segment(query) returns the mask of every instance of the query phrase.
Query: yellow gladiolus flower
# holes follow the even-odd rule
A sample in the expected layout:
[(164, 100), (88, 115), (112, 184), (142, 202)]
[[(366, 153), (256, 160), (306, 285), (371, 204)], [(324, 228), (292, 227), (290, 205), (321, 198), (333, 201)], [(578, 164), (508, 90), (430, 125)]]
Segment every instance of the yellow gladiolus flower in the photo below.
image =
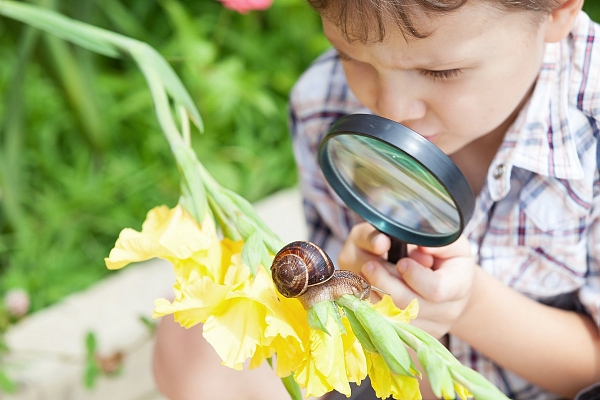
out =
[(176, 322), (187, 328), (204, 322), (203, 334), (207, 341), (214, 347), (226, 366), (237, 369), (250, 357), (250, 367), (257, 367), (279, 350), (287, 355), (278, 364), (278, 372), (283, 376), (288, 376), (303, 354), (303, 341), (300, 336), (307, 332), (306, 313), (298, 301), (280, 298), (266, 269), (262, 267), (258, 269), (255, 277), (251, 276), (250, 269), (241, 262), (242, 241), (234, 242), (228, 239), (219, 240), (212, 218), (207, 216), (200, 226), (180, 205), (170, 210), (165, 206), (157, 207), (149, 212), (140, 232), (130, 229), (123, 229), (114, 248), (105, 260), (108, 269), (119, 269), (132, 262), (144, 261), (156, 257), (166, 259), (173, 264), (175, 276), (174, 300), (156, 299), (153, 316), (157, 318), (172, 313)]
[[(242, 251), (247, 243), (219, 237), (213, 218), (207, 214), (200, 225), (180, 204), (171, 210), (165, 206), (156, 207), (149, 212), (140, 232), (130, 229), (123, 230), (105, 262), (109, 269), (119, 269), (130, 263), (142, 261), (157, 257), (168, 260), (173, 265), (175, 277), (173, 301), (158, 298), (155, 302), (154, 318), (173, 313), (175, 321), (187, 328), (203, 323), (203, 335), (221, 357), (223, 365), (240, 370), (248, 360), (250, 368), (256, 368), (275, 355), (277, 376), (287, 378), (293, 373), (294, 380), (306, 390), (306, 396), (319, 396), (334, 390), (350, 396), (350, 382), (360, 383), (368, 374), (378, 397), (385, 398), (391, 395), (408, 400), (421, 399), (417, 378), (393, 373), (387, 363), (391, 361), (394, 366), (419, 375), (394, 349), (398, 348), (393, 340), (400, 341), (398, 334), (414, 346), (430, 346), (430, 338), (408, 325), (418, 312), (418, 304), (413, 300), (405, 310), (397, 308), (388, 295), (371, 306), (351, 296), (332, 302), (317, 303), (309, 312), (316, 311), (323, 330), (309, 327), (307, 312), (298, 300), (285, 298), (278, 293), (267, 268), (262, 265), (252, 267), (257, 269), (253, 273), (247, 264), (250, 259), (247, 253), (242, 263)], [(463, 400), (469, 394), (466, 388), (454, 381), (454, 388)], [(397, 325), (395, 329), (382, 330), (374, 326), (382, 321)], [(376, 353), (365, 351), (356, 335), (372, 347), (376, 344)], [(443, 386), (443, 397), (453, 396), (452, 390)], [(342, 316), (338, 315), (338, 305), (351, 314)], [(267, 250), (257, 263), (269, 262)], [(324, 319), (315, 307), (326, 309), (326, 323)], [(351, 327), (357, 324), (364, 326), (355, 334)], [(439, 359), (441, 355), (433, 351), (431, 357)]]
[(122, 230), (116, 243), (105, 262), (108, 269), (119, 269), (133, 262), (145, 261), (155, 257), (169, 260), (175, 265), (184, 269), (175, 274), (179, 278), (189, 275), (191, 271), (186, 270), (186, 264), (180, 264), (181, 260), (193, 259), (198, 262), (191, 265), (193, 270), (200, 267), (205, 269), (197, 272), (196, 276), (209, 276), (214, 279), (221, 271), (215, 271), (210, 267), (220, 266), (220, 261), (214, 262), (215, 258), (220, 260), (220, 246), (215, 225), (211, 217), (207, 215), (200, 226), (179, 203), (175, 208), (171, 209), (163, 205), (150, 210), (140, 232), (127, 228)]
[(282, 318), (281, 313), (276, 311), (278, 299), (274, 291), (270, 277), (264, 268), (260, 268), (251, 283), (238, 290), (229, 291), (224, 300), (211, 314), (204, 325), (203, 335), (214, 348), (223, 360), (223, 364), (234, 369), (241, 369), (244, 361), (248, 358), (253, 357), (258, 349), (260, 357), (253, 359), (251, 365), (259, 365), (276, 351), (276, 346), (282, 344), (273, 340), (278, 337), (295, 339), (299, 346), (301, 341), (291, 320)]

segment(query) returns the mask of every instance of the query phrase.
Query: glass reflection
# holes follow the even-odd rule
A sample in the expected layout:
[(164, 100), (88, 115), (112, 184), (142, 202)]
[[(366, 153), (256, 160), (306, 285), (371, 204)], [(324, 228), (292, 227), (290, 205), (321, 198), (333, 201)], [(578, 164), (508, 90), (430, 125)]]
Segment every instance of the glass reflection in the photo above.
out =
[(371, 138), (357, 135), (338, 135), (328, 141), (328, 156), (341, 179), (363, 203), (367, 204), (380, 215), (416, 232), (428, 234), (451, 234), (460, 230), (460, 216), (450, 195), (432, 174), (413, 158), (393, 147)]

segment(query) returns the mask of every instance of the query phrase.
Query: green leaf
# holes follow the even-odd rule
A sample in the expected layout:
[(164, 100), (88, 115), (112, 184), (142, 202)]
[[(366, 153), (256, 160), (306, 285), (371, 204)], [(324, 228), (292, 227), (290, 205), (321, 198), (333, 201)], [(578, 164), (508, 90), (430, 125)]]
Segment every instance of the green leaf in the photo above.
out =
[(100, 369), (96, 362), (89, 360), (86, 365), (84, 376), (84, 384), (87, 389), (92, 389), (95, 385), (100, 374)]
[(85, 343), (86, 349), (86, 353), (88, 356), (88, 358), (93, 357), (97, 349), (97, 342), (95, 334), (92, 332), (88, 332), (86, 336)]
[(140, 66), (146, 65), (150, 66), (157, 73), (162, 85), (178, 104), (182, 104), (189, 114), (191, 120), (195, 124), (199, 131), (203, 132), (203, 123), (200, 114), (191, 97), (183, 85), (181, 81), (172, 68), (166, 61), (154, 48), (143, 42), (137, 42), (136, 46), (132, 46), (128, 48), (132, 56)]
[(346, 334), (346, 330), (342, 320), (342, 317), (339, 306), (334, 302), (326, 302), (329, 303), (330, 315), (334, 320), (338, 326), (339, 330), (343, 333), (341, 334)]
[(282, 378), (281, 379), (287, 391), (291, 398), (291, 400), (302, 400), (303, 396), (299, 386), (297, 382), (295, 381), (293, 377), (293, 372), (292, 374), (286, 377)]
[(99, 32), (105, 32), (104, 30), (70, 19), (56, 12), (20, 2), (2, 0), (0, 3), (0, 14), (4, 15), (40, 29), (60, 38), (74, 43), (90, 50), (104, 55), (110, 57), (117, 58), (120, 54), (115, 45), (106, 40)]
[(194, 152), (182, 143), (172, 144), (172, 150), (178, 164), (181, 176), (182, 205), (190, 213), (199, 224), (203, 223), (203, 219), (206, 215), (208, 206), (203, 180), (196, 166), (199, 162)]
[(346, 317), (347, 317), (353, 332), (365, 350), (374, 353), (378, 353), (377, 349), (371, 341), (370, 337), (366, 331), (362, 326), (354, 314), (354, 312), (348, 308), (343, 307)]
[(391, 371), (397, 374), (408, 376), (413, 376), (411, 369), (413, 363), (403, 342), (399, 337), (391, 323), (365, 301), (359, 299), (351, 295), (344, 295), (335, 302), (341, 305), (352, 310), (358, 321), (368, 335), (379, 354), (383, 357)]
[(469, 390), (474, 395), (475, 399), (484, 400), (508, 400), (508, 397), (479, 373), (461, 364), (454, 365), (449, 368), (451, 374), (454, 379)]
[(421, 346), (417, 352), (418, 359), (422, 367), (424, 368), (429, 380), (433, 393), (439, 398), (446, 394), (454, 394), (454, 384), (451, 376), (448, 370), (447, 364), (440, 360), (439, 356), (437, 356), (433, 350), (425, 346)]
[(223, 192), (228, 195), (236, 206), (241, 210), (243, 214), (249, 217), (253, 221), (255, 225), (263, 234), (266, 239), (265, 242), (273, 254), (276, 254), (284, 245), (278, 237), (257, 213), (253, 206), (244, 198), (238, 194), (228, 189), (223, 188)]
[(261, 256), (262, 248), (264, 247), (260, 233), (256, 231), (248, 237), (244, 243), (241, 256), (242, 263), (247, 265), (250, 269), (253, 276), (256, 276), (256, 269), (260, 266), (261, 262)]
[[(394, 321), (394, 327), (401, 338), (414, 350), (418, 352), (421, 346), (426, 346), (435, 351), (436, 355), (442, 359), (442, 360), (450, 365), (460, 365), (460, 363), (448, 349), (435, 338), (426, 332), (411, 324)], [(411, 337), (404, 337), (408, 333)]]
[(307, 314), (308, 324), (311, 328), (320, 330), (331, 336), (330, 332), (328, 331), (326, 327), (329, 313), (329, 309), (328, 305), (332, 303), (325, 301), (316, 303), (311, 307), (307, 310)]
[(171, 67), (157, 51), (146, 43), (106, 30), (71, 19), (53, 11), (13, 1), (0, 0), (0, 14), (23, 22), (66, 40), (103, 55), (115, 58), (119, 57), (122, 53), (127, 53), (134, 59), (148, 80), (158, 80), (159, 86), (148, 82), (150, 87), (154, 86), (153, 97), (155, 97), (156, 89), (160, 86), (170, 94), (177, 104), (182, 104), (187, 111), (192, 121), (201, 132), (203, 128), (203, 123), (198, 110), (187, 91)]

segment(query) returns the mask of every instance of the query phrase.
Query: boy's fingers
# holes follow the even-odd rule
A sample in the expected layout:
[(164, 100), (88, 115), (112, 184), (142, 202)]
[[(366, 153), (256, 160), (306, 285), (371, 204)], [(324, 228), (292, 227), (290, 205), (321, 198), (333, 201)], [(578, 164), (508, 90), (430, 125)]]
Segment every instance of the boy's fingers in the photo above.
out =
[(460, 281), (460, 272), (451, 266), (447, 266), (444, 270), (435, 270), (422, 266), (414, 260), (409, 258), (404, 258), (398, 262), (398, 271), (402, 278), (411, 289), (420, 296), (429, 301), (436, 303), (452, 301), (461, 296), (463, 284)]
[(381, 256), (372, 253), (368, 251), (363, 250), (356, 248), (352, 249), (346, 249), (339, 254), (338, 259), (339, 269), (349, 270), (355, 272), (360, 272), (356, 269), (358, 269), (365, 264), (369, 262), (378, 262), (382, 261)]
[(383, 254), (389, 249), (391, 242), (387, 236), (376, 229), (371, 225), (367, 223), (361, 223), (354, 226), (351, 231), (350, 234), (352, 240), (355, 244), (359, 248), (374, 254)]
[(440, 247), (419, 247), (419, 251), (429, 255), (443, 259), (447, 259), (462, 256), (470, 256), (471, 252), (470, 245), (467, 239), (462, 235), (457, 241), (450, 244), (446, 246)]
[(398, 262), (397, 267), (399, 274), (409, 287), (425, 299), (430, 299), (432, 293), (438, 290), (439, 284), (438, 274), (430, 268), (426, 268), (424, 267), (414, 260), (410, 258), (404, 258)]
[(418, 263), (427, 268), (432, 268), (434, 264), (434, 257), (430, 254), (425, 253), (418, 248), (412, 248), (412, 250), (409, 246), (409, 257), (416, 261)]
[(405, 285), (403, 284), (401, 280), (394, 276), (379, 262), (368, 262), (362, 266), (361, 271), (370, 284), (385, 292), (390, 294), (395, 304), (402, 308), (407, 306), (414, 298), (418, 298), (417, 294)]

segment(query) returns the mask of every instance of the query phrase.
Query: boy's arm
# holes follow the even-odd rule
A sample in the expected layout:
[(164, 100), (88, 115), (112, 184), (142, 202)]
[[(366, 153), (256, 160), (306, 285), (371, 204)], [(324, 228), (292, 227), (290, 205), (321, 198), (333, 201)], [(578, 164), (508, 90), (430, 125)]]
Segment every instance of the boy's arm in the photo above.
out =
[(590, 317), (544, 305), (526, 297), (503, 284), (495, 278), (478, 268), (475, 274), (473, 290), (470, 301), (460, 317), (452, 327), (450, 332), (466, 342), (501, 366), (512, 371), (534, 384), (563, 396), (571, 398), (580, 390), (600, 380), (600, 336), (597, 327)]
[[(392, 265), (383, 261), (380, 254), (386, 247), (382, 235), (377, 233), (373, 227), (365, 223), (354, 227), (340, 257), (343, 269), (351, 264), (363, 266), (361, 270), (371, 284), (391, 294), (396, 305), (403, 307), (416, 297), (419, 302), (419, 316), (413, 323), (436, 337), (440, 337), (449, 332), (466, 342), (501, 366), (514, 372), (534, 384), (563, 396), (572, 397), (579, 391), (600, 380), (600, 337), (598, 328), (588, 316), (543, 305), (515, 291), (487, 273), (475, 263), (471, 255), (468, 241), (463, 237), (449, 246), (437, 248), (419, 248), (415, 253), (421, 253), (417, 259), (411, 252), (411, 257), (399, 261), (394, 272), (390, 273)], [(598, 268), (594, 254), (589, 253), (590, 268)], [(590, 271), (588, 281), (594, 277), (598, 280), (598, 271)], [(434, 257), (433, 261), (423, 262), (428, 256)], [(596, 297), (600, 297), (596, 289)]]
[(598, 322), (600, 315), (600, 231), (600, 196), (596, 196), (590, 214), (591, 223), (587, 232), (587, 249), (588, 269), (584, 286), (579, 289), (580, 300), (596, 320), (589, 316), (544, 305), (533, 300), (507, 287), (498, 280), (478, 268), (470, 301), (460, 317), (450, 330), (453, 334), (464, 340), (503, 367), (513, 371), (533, 383), (564, 396), (572, 397), (580, 390), (600, 380), (600, 338)]

